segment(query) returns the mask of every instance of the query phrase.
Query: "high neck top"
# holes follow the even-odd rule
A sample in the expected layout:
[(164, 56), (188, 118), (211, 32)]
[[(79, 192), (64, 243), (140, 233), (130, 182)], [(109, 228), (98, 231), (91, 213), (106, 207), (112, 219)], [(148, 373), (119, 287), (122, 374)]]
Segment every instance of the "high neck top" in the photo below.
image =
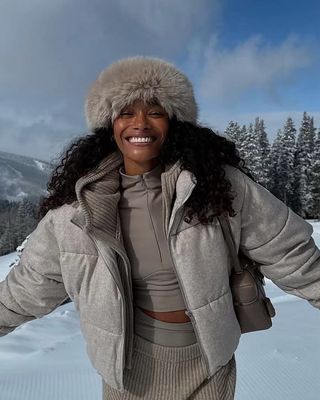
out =
[(164, 229), (163, 204), (161, 180), (162, 167), (158, 165), (153, 169), (140, 175), (125, 175), (123, 168), (119, 169), (121, 181), (120, 186), (121, 197), (119, 203), (119, 210), (123, 240), (130, 261), (134, 300), (137, 306), (152, 311), (172, 311), (186, 309), (174, 269), (168, 243), (165, 236)]
[(161, 187), (161, 173), (163, 172), (160, 163), (155, 168), (140, 175), (128, 175), (124, 173), (124, 169), (122, 166), (119, 170), (121, 179), (121, 185), (123, 190), (125, 190), (133, 187), (139, 182), (144, 184), (147, 189), (156, 189)]

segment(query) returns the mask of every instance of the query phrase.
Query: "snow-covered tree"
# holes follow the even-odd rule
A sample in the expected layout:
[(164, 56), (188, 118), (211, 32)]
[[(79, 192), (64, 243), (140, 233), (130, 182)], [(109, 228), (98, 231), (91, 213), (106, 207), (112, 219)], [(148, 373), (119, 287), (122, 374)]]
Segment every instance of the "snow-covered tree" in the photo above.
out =
[(14, 231), (14, 226), (10, 223), (12, 222), (8, 221), (6, 228), (3, 234), (1, 235), (0, 240), (0, 255), (4, 255), (9, 253), (15, 250), (16, 244), (17, 243), (15, 238)]
[(258, 180), (263, 186), (267, 187), (269, 178), (269, 168), (270, 146), (269, 142), (265, 128), (264, 120), (257, 117), (255, 120), (254, 129), (254, 135), (258, 138), (260, 150), (261, 160), (261, 169), (258, 173)]
[(230, 121), (227, 127), (224, 132), (224, 133), (230, 140), (234, 142), (239, 154), (243, 159), (244, 156), (244, 143), (246, 132), (246, 127), (244, 124), (241, 128), (238, 123), (233, 121)]
[(239, 142), (238, 147), (239, 145), (239, 151), (241, 158), (245, 159), (245, 144), (248, 127), (244, 124), (240, 129)]
[(0, 201), (0, 255), (6, 254), (15, 250), (34, 229), (37, 223), (37, 207), (26, 198), (19, 202)]
[(309, 207), (311, 207), (312, 201), (312, 197), (309, 188), (311, 167), (314, 158), (315, 140), (315, 131), (313, 118), (312, 118), (304, 111), (302, 122), (297, 139), (297, 147), (295, 163), (295, 178), (296, 182), (295, 186), (298, 191), (297, 195), (300, 197), (301, 209), (299, 213), (304, 217), (309, 216)]
[(319, 129), (315, 143), (314, 157), (310, 172), (309, 187), (309, 191), (311, 199), (308, 205), (308, 213), (312, 218), (316, 218), (320, 219), (320, 131)]
[(276, 196), (283, 201), (298, 214), (305, 218), (319, 218), (320, 178), (320, 130), (317, 136), (313, 118), (304, 111), (297, 139), (296, 130), (292, 118), (288, 118), (283, 128), (279, 130), (271, 148), (268, 139), (263, 119), (256, 118), (254, 124), (240, 126), (237, 122), (231, 121), (224, 132), (235, 143), (240, 155), (251, 172), (255, 180), (265, 186)]
[(244, 158), (247, 166), (250, 170), (255, 180), (259, 181), (261, 177), (261, 173), (263, 166), (263, 162), (261, 153), (260, 138), (256, 134), (254, 130), (253, 124), (251, 123), (248, 128), (243, 142), (243, 148)]
[(277, 164), (277, 174), (278, 186), (279, 198), (287, 204), (290, 205), (293, 195), (294, 171), (294, 160), (296, 148), (295, 146), (296, 136), (296, 130), (292, 119), (289, 117), (286, 122), (283, 129), (282, 134), (280, 138), (280, 143)]
[(301, 200), (300, 185), (300, 177), (298, 172), (296, 172), (300, 169), (299, 164), (298, 158), (298, 154), (297, 149), (294, 156), (294, 160), (293, 167), (294, 171), (292, 187), (292, 196), (290, 200), (290, 206), (294, 212), (301, 216), (303, 216)]
[(278, 186), (278, 163), (281, 143), (282, 131), (283, 130), (279, 129), (275, 138), (272, 144), (270, 153), (269, 158), (268, 184), (268, 188), (276, 197), (280, 197), (280, 189)]
[(33, 231), (36, 226), (37, 221), (35, 217), (35, 206), (25, 197), (20, 203), (18, 208), (16, 220), (15, 224), (16, 238), (18, 244), (21, 244), (29, 234)]
[(224, 133), (230, 140), (234, 142), (238, 150), (238, 147), (240, 140), (241, 129), (237, 122), (231, 121), (230, 121), (227, 127), (224, 132)]

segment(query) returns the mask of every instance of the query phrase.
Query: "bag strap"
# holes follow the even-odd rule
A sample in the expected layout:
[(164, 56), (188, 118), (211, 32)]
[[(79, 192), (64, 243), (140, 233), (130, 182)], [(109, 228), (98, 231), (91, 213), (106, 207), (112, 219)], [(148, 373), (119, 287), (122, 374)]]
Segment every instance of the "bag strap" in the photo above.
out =
[(243, 269), (241, 266), (238, 255), (236, 251), (236, 249), (232, 232), (229, 219), (227, 215), (225, 214), (221, 214), (223, 215), (217, 217), (220, 223), (223, 233), (225, 239), (230, 253), (231, 259), (235, 272), (239, 273), (243, 271)]

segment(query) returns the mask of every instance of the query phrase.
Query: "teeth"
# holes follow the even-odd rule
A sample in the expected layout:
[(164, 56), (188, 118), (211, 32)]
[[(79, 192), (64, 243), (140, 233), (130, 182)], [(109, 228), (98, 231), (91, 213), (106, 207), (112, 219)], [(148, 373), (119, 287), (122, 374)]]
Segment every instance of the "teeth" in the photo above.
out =
[(127, 140), (129, 140), (129, 142), (139, 142), (143, 143), (152, 142), (153, 140), (153, 138), (151, 137), (131, 137)]

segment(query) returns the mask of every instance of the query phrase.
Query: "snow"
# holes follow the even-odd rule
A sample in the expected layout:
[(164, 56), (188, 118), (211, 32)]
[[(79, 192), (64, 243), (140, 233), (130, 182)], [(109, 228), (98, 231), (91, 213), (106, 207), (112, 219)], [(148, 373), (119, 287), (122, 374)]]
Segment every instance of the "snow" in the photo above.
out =
[(28, 196), (28, 194), (26, 192), (22, 191), (21, 191), (17, 193), (16, 196), (17, 200), (19, 200), (23, 198)]
[[(8, 335), (0, 338), (0, 400), (101, 400), (102, 394), (101, 379), (89, 362), (80, 330), (78, 315), (74, 308), (73, 302), (60, 307), (45, 317), (24, 324)], [(316, 400), (320, 398), (320, 315), (318, 310), (310, 306), (308, 302), (283, 292), (270, 281), (267, 281), (267, 293), (272, 300), (277, 312), (272, 329), (243, 335), (236, 354), (238, 375), (236, 393), (236, 400)], [(9, 270), (9, 266), (16, 258), (16, 252), (0, 258), (0, 280), (4, 279)], [(314, 238), (320, 248), (320, 222), (312, 221), (314, 228)]]
[(46, 164), (42, 162), (37, 160), (33, 160), (36, 165), (37, 166), (39, 170), (44, 171), (46, 170)]

